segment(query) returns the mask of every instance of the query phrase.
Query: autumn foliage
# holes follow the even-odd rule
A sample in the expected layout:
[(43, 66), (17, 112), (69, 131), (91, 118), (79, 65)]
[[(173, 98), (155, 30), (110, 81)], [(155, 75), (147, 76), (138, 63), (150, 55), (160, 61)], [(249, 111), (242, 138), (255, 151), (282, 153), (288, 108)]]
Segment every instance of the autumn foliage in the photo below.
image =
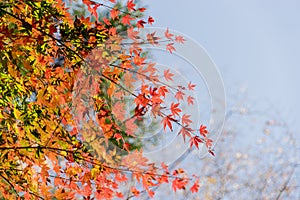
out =
[[(174, 74), (169, 70), (160, 73), (143, 48), (143, 44), (162, 45), (171, 53), (175, 51), (174, 43), (184, 43), (184, 37), (172, 34), (167, 28), (164, 35), (156, 36), (156, 33), (150, 33), (144, 38), (140, 36), (140, 31), (156, 21), (150, 16), (144, 17), (145, 8), (137, 7), (136, 2), (130, 0), (122, 4), (112, 0), (99, 3), (88, 0), (82, 0), (90, 14), (75, 17), (63, 0), (42, 0), (33, 1), (21, 0), (5, 0), (0, 3), (0, 69), (0, 180), (0, 197), (7, 199), (23, 198), (28, 199), (74, 199), (83, 197), (87, 199), (97, 199), (128, 198), (141, 195), (145, 191), (151, 198), (154, 194), (152, 188), (164, 183), (170, 184), (174, 191), (185, 189), (197, 192), (199, 188), (198, 176), (189, 176), (183, 169), (169, 170), (167, 164), (156, 165), (143, 156), (142, 145), (137, 137), (135, 130), (141, 125), (147, 112), (161, 120), (161, 125), (167, 134), (180, 134), (192, 149), (204, 143), (212, 155), (212, 141), (207, 137), (209, 133), (204, 125), (191, 128), (192, 121), (189, 114), (184, 112), (182, 104), (187, 103), (192, 106), (195, 98), (185, 95), (187, 91), (194, 90), (195, 85), (191, 83), (184, 86), (172, 85)], [(126, 184), (129, 179), (138, 183), (126, 190)], [(181, 130), (177, 133), (172, 133), (173, 126), (179, 126)], [(168, 95), (173, 95), (174, 102), (166, 101)], [(98, 16), (100, 12), (107, 12), (104, 17)], [(160, 43), (162, 39), (168, 43)]]

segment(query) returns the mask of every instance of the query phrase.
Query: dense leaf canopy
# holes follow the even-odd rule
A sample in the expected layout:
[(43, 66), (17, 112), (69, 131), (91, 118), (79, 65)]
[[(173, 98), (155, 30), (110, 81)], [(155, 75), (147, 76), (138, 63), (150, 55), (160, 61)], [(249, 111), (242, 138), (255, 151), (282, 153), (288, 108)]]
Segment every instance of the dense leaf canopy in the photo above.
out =
[[(165, 48), (172, 53), (175, 49), (173, 43), (184, 43), (183, 37), (173, 35), (167, 29), (164, 36), (157, 36), (151, 32), (144, 38), (139, 36), (140, 30), (154, 22), (152, 17), (143, 17), (144, 8), (138, 8), (135, 2), (130, 0), (124, 4), (114, 2), (98, 3), (88, 0), (82, 1), (89, 14), (73, 16), (72, 5), (60, 0), (39, 0), (35, 1), (19, 0), (5, 0), (0, 3), (0, 81), (0, 180), (0, 196), (6, 199), (13, 199), (20, 197), (27, 199), (72, 199), (82, 197), (100, 199), (108, 199), (138, 196), (142, 191), (146, 191), (149, 196), (153, 196), (152, 187), (171, 182), (174, 190), (185, 189), (192, 179), (191, 192), (197, 192), (199, 187), (198, 177), (189, 178), (183, 169), (178, 169), (171, 173), (163, 162), (160, 167), (150, 162), (142, 155), (142, 143), (136, 136), (135, 130), (142, 125), (143, 117), (149, 112), (156, 117), (161, 118), (161, 124), (166, 131), (176, 125), (181, 127), (180, 135), (190, 140), (190, 146), (198, 147), (199, 143), (205, 143), (211, 153), (212, 141), (207, 138), (208, 133), (204, 125), (195, 131), (190, 126), (191, 122), (190, 115), (183, 113), (182, 102), (193, 105), (193, 96), (185, 97), (185, 90), (193, 90), (195, 86), (191, 83), (186, 86), (171, 86), (173, 74), (167, 69), (163, 74), (159, 73), (145, 51), (140, 45), (146, 43), (158, 46), (162, 37), (166, 40)], [(129, 192), (124, 193), (125, 183), (129, 178), (138, 181), (138, 184), (129, 188)], [(173, 95), (170, 91), (175, 92), (175, 102), (165, 102), (166, 95)], [(134, 90), (135, 85), (139, 85), (139, 90)], [(99, 12), (107, 13), (100, 16)]]

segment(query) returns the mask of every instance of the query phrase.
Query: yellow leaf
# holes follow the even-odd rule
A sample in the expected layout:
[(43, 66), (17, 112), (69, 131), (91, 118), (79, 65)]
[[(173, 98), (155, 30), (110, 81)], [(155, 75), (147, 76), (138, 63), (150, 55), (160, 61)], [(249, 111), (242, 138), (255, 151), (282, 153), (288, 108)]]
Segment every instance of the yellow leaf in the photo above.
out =
[(66, 151), (62, 151), (59, 153), (63, 156), (67, 156), (67, 152)]
[(8, 65), (8, 70), (9, 74), (13, 77), (17, 77), (16, 70), (12, 68), (14, 67), (10, 66), (12, 65)]
[(15, 115), (16, 119), (19, 119), (20, 121), (21, 117), (22, 112), (15, 108), (14, 109), (14, 117)]
[(99, 168), (93, 168), (91, 171), (91, 176), (93, 179), (96, 178), (96, 177), (99, 173), (100, 172)]
[(212, 184), (216, 184), (217, 180), (214, 178), (210, 177), (206, 179), (208, 180), (207, 181)]

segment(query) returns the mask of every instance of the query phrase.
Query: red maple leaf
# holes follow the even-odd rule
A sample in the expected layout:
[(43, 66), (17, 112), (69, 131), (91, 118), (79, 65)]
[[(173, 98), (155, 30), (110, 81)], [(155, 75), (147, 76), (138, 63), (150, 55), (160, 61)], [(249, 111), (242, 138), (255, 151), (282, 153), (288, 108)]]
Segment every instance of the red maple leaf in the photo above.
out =
[[(89, 7), (92, 5), (96, 5), (99, 4), (95, 2), (90, 0), (83, 0), (82, 2), (85, 4)], [(101, 5), (100, 3), (99, 5)]]
[(164, 77), (166, 81), (173, 81), (172, 76), (173, 78), (174, 74), (170, 73), (170, 69), (166, 70), (164, 70)]
[(115, 176), (115, 180), (118, 182), (124, 182), (128, 180), (125, 174), (116, 174)]
[(168, 90), (166, 86), (162, 86), (158, 88), (158, 94), (164, 97), (165, 99), (166, 93), (168, 93)]
[(115, 9), (113, 9), (110, 11), (110, 15), (112, 19), (118, 18), (117, 17), (119, 13), (119, 10)]
[(135, 3), (134, 5), (133, 0), (129, 0), (128, 2), (127, 0), (127, 6), (128, 10), (131, 10), (135, 11), (135, 7), (134, 9)]
[(148, 64), (146, 70), (145, 68), (145, 72), (150, 72), (148, 73), (154, 74), (157, 70), (155, 67), (156, 63), (150, 63), (152, 62), (148, 63), (146, 64)]
[(122, 193), (120, 192), (116, 192), (116, 197), (120, 198), (121, 199), (125, 198), (124, 197)]
[[(144, 84), (143, 84), (140, 89), (142, 94), (146, 95), (150, 94), (149, 86)], [(151, 87), (150, 86), (150, 88), (151, 88)]]
[(178, 135), (180, 135), (180, 133), (183, 137), (183, 138), (185, 142), (186, 136), (191, 137), (191, 132), (194, 131), (190, 128), (184, 127), (179, 131)]
[(131, 188), (131, 193), (136, 197), (138, 197), (140, 193), (141, 192), (134, 187)]
[(215, 156), (215, 154), (213, 150), (209, 149), (208, 152), (213, 156)]
[(155, 21), (154, 20), (150, 15), (148, 18), (148, 24), (153, 25), (151, 24)]
[(147, 9), (143, 7), (144, 8), (138, 8), (138, 11), (143, 12)]
[(205, 139), (205, 143), (207, 148), (211, 147), (212, 145), (213, 140), (206, 138)]
[(127, 120), (125, 124), (126, 128), (126, 133), (127, 135), (132, 137), (136, 137), (135, 132), (136, 129), (138, 128), (136, 124), (135, 123), (135, 118), (131, 118), (130, 120)]
[(175, 192), (176, 192), (177, 189), (185, 189), (185, 187), (188, 182), (186, 179), (179, 178), (175, 178), (172, 183), (172, 187)]
[(184, 169), (180, 168), (176, 169), (175, 169), (172, 174), (175, 176), (179, 175), (180, 174), (184, 174), (185, 173)]
[(178, 44), (179, 43), (183, 44), (185, 42), (185, 38), (184, 40), (183, 36), (175, 36), (175, 40)]
[(134, 40), (138, 39), (138, 36), (139, 32), (138, 31), (134, 31), (134, 29), (132, 28), (130, 28), (127, 30), (127, 34), (129, 38)]
[[(169, 180), (167, 175), (161, 175), (158, 181), (161, 183), (169, 183)], [(167, 172), (167, 174), (168, 174), (168, 173)]]
[(88, 185), (85, 185), (85, 186), (81, 188), (81, 193), (80, 191), (81, 195), (88, 196), (92, 194), (92, 190), (90, 185), (86, 184)]
[(175, 95), (175, 97), (178, 101), (183, 100), (184, 93), (183, 92), (179, 90)]
[(137, 27), (140, 28), (144, 28), (144, 24), (145, 24), (147, 23), (143, 20), (139, 20), (137, 23)]
[(167, 165), (163, 162), (162, 161), (161, 166), (167, 174), (169, 174), (169, 170)]
[(139, 94), (134, 100), (134, 101), (136, 104), (136, 106), (143, 106), (144, 107), (148, 105), (149, 101), (150, 100), (146, 98), (144, 94)]
[(116, 28), (115, 27), (111, 27), (110, 29), (109, 27), (109, 34), (113, 36), (116, 35)]
[(97, 9), (100, 5), (101, 7), (101, 4), (98, 4), (96, 5), (90, 10), (92, 15), (94, 15), (96, 19), (97, 20), (98, 20), (98, 16)]
[(170, 52), (172, 55), (172, 52), (176, 50), (174, 46), (173, 47), (174, 43), (170, 43), (166, 45), (166, 50)]
[[(57, 29), (54, 25), (50, 25), (49, 30), (51, 35), (57, 31)], [(76, 23), (75, 23), (77, 19), (79, 21), (77, 18), (76, 19), (74, 23), (75, 24), (76, 24)], [(75, 25), (76, 26), (74, 27), (79, 27), (77, 26)], [(78, 23), (79, 25), (80, 23), (81, 22)]]
[(126, 15), (122, 17), (121, 22), (125, 25), (130, 25), (131, 24), (131, 20), (135, 19), (133, 18), (129, 15)]
[(175, 116), (176, 115), (180, 116), (179, 115), (178, 113), (182, 111), (182, 110), (178, 108), (179, 104), (180, 103), (172, 103), (171, 105), (171, 109), (170, 107), (172, 114), (173, 115)]
[(207, 127), (201, 124), (199, 130), (200, 134), (204, 137), (206, 137), (206, 136), (208, 133), (207, 129), (205, 128)]
[(182, 125), (186, 125), (189, 126), (190, 124), (191, 122), (192, 124), (192, 120), (190, 120), (190, 117), (191, 115), (184, 114), (181, 119)]
[(110, 21), (106, 18), (104, 16), (103, 20), (106, 25), (111, 25)]
[(190, 189), (192, 193), (197, 193), (199, 190), (200, 185), (199, 184), (199, 180), (197, 179), (194, 183), (192, 187)]
[(191, 83), (190, 81), (188, 84), (188, 89), (190, 90), (194, 90), (194, 89), (196, 85)]
[(199, 136), (195, 136), (191, 138), (190, 141), (190, 146), (191, 148), (194, 144), (197, 148), (198, 150), (199, 148), (198, 143), (203, 143), (203, 141)]
[(160, 38), (155, 36), (155, 32), (147, 34), (147, 40), (150, 44), (154, 45), (158, 45), (158, 41), (156, 41), (160, 39)]
[(188, 96), (187, 99), (188, 105), (193, 105), (194, 103), (194, 98), (192, 96)]
[(114, 135), (114, 139), (115, 138), (118, 143), (120, 139), (123, 139), (122, 135), (117, 133), (117, 134)]
[(170, 33), (168, 27), (167, 30), (165, 32), (165, 37), (169, 39), (173, 39), (172, 38), (174, 35)]
[(162, 121), (163, 123), (164, 130), (166, 130), (167, 125), (171, 131), (173, 131), (172, 127), (171, 120), (174, 121), (174, 120), (175, 119), (171, 118), (170, 114), (169, 116), (164, 117)]
[(127, 151), (129, 151), (129, 148), (132, 146), (128, 143), (126, 141), (123, 145), (123, 149)]

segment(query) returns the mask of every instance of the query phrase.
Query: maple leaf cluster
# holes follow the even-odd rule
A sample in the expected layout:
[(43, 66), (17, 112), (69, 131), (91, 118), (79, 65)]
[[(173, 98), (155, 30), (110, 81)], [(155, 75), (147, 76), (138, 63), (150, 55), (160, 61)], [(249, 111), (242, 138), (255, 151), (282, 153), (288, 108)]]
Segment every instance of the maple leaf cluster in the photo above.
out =
[[(103, 199), (124, 198), (124, 189), (129, 178), (137, 181), (137, 185), (131, 187), (129, 196), (139, 196), (144, 190), (151, 198), (154, 194), (153, 188), (163, 183), (171, 183), (174, 191), (186, 189), (191, 180), (183, 169), (176, 169), (171, 173), (163, 162), (159, 168), (142, 155), (142, 145), (136, 136), (135, 131), (147, 112), (151, 112), (153, 116), (161, 118), (163, 128), (173, 130), (174, 125), (182, 127), (179, 133), (185, 138), (190, 137), (190, 147), (204, 142), (212, 155), (212, 141), (207, 137), (208, 133), (205, 126), (201, 125), (198, 133), (191, 128), (192, 121), (181, 107), (182, 102), (187, 102), (189, 106), (193, 105), (195, 99), (191, 96), (186, 97), (185, 92), (194, 90), (195, 85), (190, 83), (186, 86), (170, 86), (174, 76), (170, 70), (164, 70), (163, 79), (153, 63), (149, 61), (142, 46), (144, 44), (159, 45), (162, 37), (167, 39), (166, 50), (172, 53), (175, 49), (174, 43), (184, 43), (184, 38), (173, 34), (167, 29), (164, 36), (156, 36), (156, 33), (148, 33), (145, 39), (140, 36), (140, 30), (156, 21), (150, 15), (144, 19), (143, 13), (146, 9), (138, 6), (133, 0), (128, 0), (124, 5), (111, 0), (106, 4), (88, 0), (81, 1), (89, 15), (71, 16), (72, 7), (61, 0), (41, 0), (37, 1), (15, 0), (0, 1), (0, 80), (0, 180), (0, 197), (7, 199), (23, 198), (28, 199), (74, 199), (81, 197), (88, 199)], [(194, 178), (194, 183), (190, 188), (191, 192), (197, 192), (199, 188), (199, 178)], [(174, 91), (176, 102), (166, 102), (167, 96), (173, 94), (169, 91)], [(141, 83), (139, 91), (134, 90), (134, 83)], [(134, 105), (132, 111), (128, 111), (127, 104)], [(124, 38), (121, 33), (126, 33), (126, 45)], [(99, 10), (107, 14), (99, 16)]]

